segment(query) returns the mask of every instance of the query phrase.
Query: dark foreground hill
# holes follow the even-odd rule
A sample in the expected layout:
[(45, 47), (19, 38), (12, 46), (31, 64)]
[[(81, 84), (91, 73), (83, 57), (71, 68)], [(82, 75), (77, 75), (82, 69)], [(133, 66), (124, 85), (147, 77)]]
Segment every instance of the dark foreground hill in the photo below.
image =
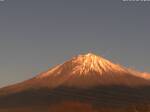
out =
[(32, 112), (73, 112), (77, 111), (86, 112), (149, 112), (150, 110), (150, 87), (136, 88), (121, 87), (117, 86), (113, 86), (111, 87), (97, 87), (89, 89), (80, 89), (61, 87), (50, 90), (48, 88), (44, 88), (35, 90), (33, 89), (26, 91), (21, 92), (0, 97), (0, 111), (3, 112), (20, 112), (18, 111), (25, 112), (25, 111)]

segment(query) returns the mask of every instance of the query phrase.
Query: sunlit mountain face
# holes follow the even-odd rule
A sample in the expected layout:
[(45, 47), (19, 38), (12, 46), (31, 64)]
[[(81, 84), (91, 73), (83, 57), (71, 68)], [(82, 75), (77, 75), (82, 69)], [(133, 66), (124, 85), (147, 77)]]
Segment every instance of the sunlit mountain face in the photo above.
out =
[(33, 78), (17, 84), (6, 87), (0, 89), (0, 112), (27, 112), (25, 111), (32, 112), (150, 112), (150, 79), (148, 73), (141, 73), (137, 71), (133, 70), (111, 62), (104, 58), (91, 53), (87, 53), (89, 54), (79, 55), (62, 64), (60, 64), (40, 74)]

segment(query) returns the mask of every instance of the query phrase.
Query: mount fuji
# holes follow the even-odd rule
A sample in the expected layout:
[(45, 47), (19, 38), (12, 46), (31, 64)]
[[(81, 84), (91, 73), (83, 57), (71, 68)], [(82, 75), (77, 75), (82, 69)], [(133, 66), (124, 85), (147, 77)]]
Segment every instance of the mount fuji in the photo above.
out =
[(30, 79), (23, 82), (8, 86), (0, 89), (0, 112), (17, 112), (21, 111), (38, 112), (63, 112), (67, 110), (63, 107), (69, 108), (68, 112), (74, 112), (75, 110), (81, 112), (101, 112), (105, 111), (112, 112), (127, 112), (131, 110), (134, 112), (146, 112), (146, 110), (141, 110), (141, 108), (149, 111), (150, 99), (150, 77), (148, 73), (142, 73), (125, 67), (118, 64), (115, 64), (108, 60), (94, 54), (90, 53), (76, 56), (62, 64), (60, 64)]

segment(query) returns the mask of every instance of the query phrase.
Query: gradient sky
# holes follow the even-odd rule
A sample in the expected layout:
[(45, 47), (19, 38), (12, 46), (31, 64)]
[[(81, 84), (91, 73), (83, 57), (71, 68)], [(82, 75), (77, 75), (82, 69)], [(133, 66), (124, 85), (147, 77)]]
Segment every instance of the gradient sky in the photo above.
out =
[(67, 60), (76, 55), (91, 52), (95, 53), (99, 55), (103, 56), (112, 61), (123, 65), (129, 67), (143, 71), (150, 72), (150, 6), (150, 2), (123, 2), (120, 0), (6, 0), (0, 2), (0, 87), (19, 82), (32, 77), (43, 71), (47, 70), (48, 68), (63, 62)]

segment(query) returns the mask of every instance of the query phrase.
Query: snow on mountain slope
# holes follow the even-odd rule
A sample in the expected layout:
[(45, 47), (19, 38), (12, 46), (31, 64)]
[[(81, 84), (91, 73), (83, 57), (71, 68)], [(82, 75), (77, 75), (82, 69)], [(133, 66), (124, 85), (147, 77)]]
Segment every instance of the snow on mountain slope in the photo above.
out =
[(72, 59), (61, 65), (57, 66), (49, 71), (45, 74), (40, 75), (39, 78), (41, 78), (49, 76), (54, 73), (56, 74), (60, 74), (62, 72), (67, 72), (69, 76), (70, 75), (76, 75), (80, 76), (85, 75), (83, 76), (90, 75), (89, 73), (94, 72), (99, 73), (97, 74), (101, 76), (106, 74), (106, 73), (111, 71), (116, 72), (125, 72), (126, 70), (118, 65), (113, 64), (109, 61), (101, 57), (99, 57), (93, 54), (89, 53), (85, 55), (80, 55), (76, 57), (75, 57)]

